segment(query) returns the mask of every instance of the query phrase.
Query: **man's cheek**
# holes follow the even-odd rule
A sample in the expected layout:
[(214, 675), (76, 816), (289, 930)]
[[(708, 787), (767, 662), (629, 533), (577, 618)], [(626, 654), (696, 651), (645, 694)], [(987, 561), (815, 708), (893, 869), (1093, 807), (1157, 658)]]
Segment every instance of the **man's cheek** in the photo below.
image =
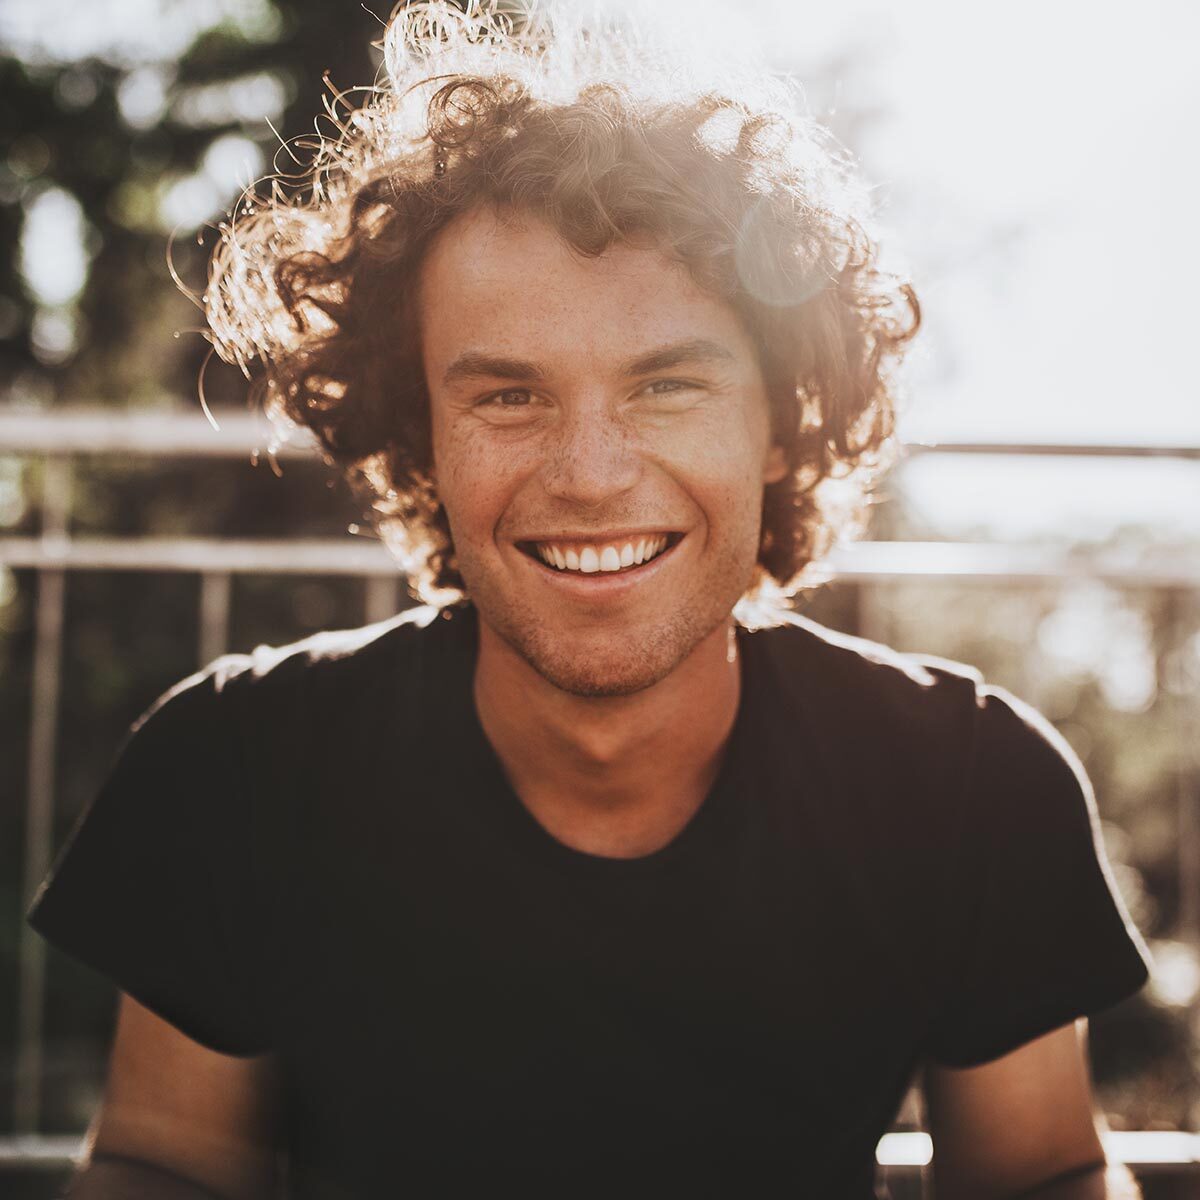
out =
[(696, 478), (745, 484), (747, 469), (753, 464), (761, 461), (752, 432), (739, 423), (714, 423), (695, 430), (685, 444), (679, 443), (676, 448), (676, 458), (680, 465)]
[(496, 478), (488, 475), (483, 455), (479, 456), (458, 457), (444, 463), (440, 479), (440, 494), (448, 509), (453, 513), (457, 513), (461, 522), (478, 520), (481, 514), (485, 514), (491, 504), (491, 493), (495, 490)]
[(715, 463), (703, 488), (707, 506), (715, 518), (723, 520), (732, 520), (757, 507), (761, 501), (761, 492), (753, 486), (756, 465), (741, 458), (720, 463), (720, 471)]

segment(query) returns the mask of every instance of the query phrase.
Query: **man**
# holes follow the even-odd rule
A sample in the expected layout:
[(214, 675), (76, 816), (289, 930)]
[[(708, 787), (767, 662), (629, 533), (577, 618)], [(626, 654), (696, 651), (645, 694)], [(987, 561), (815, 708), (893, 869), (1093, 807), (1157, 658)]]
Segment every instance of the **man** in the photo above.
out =
[(881, 272), (833, 162), (800, 120), (672, 80), (664, 96), (611, 43), (435, 5), (406, 9), (388, 31), (392, 86), (347, 126), (310, 205), (242, 212), (228, 231), (207, 298), (216, 344), (231, 361), (262, 360), (267, 402), (311, 429), (364, 486), (426, 605), (383, 625), (223, 660), (171, 692), (143, 721), (34, 902), (30, 919), (50, 940), (110, 975), (123, 991), (108, 1087), (72, 1197), (264, 1196), (280, 1183), (295, 1197), (524, 1195), (872, 1196), (875, 1147), (914, 1078), (927, 1097), (939, 1198), (1137, 1196), (1131, 1178), (1106, 1171), (1085, 1056), (1086, 1016), (1135, 992), (1147, 979), (1147, 950), (1110, 881), (1083, 768), (1046, 719), (965, 664), (902, 654), (769, 606), (793, 591), (855, 511), (833, 485), (867, 481), (891, 447), (892, 392), (887, 369), (917, 325), (914, 295)]

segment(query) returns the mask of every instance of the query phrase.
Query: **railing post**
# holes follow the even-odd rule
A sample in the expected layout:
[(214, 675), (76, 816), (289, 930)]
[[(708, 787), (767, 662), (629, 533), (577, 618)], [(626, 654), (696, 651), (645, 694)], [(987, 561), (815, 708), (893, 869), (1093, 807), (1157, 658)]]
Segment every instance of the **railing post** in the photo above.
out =
[[(22, 912), (50, 867), (52, 853), (56, 749), (61, 671), (65, 573), (61, 567), (45, 567), (38, 569), (28, 766)], [(22, 919), (19, 930), (18, 1028), (14, 1080), (14, 1126), (17, 1133), (34, 1133), (39, 1125), (44, 1057), (43, 1036), (45, 977), (45, 944)], [(42, 544), (47, 552), (61, 551), (66, 540), (71, 502), (71, 464), (67, 458), (50, 457), (45, 460), (42, 493)]]
[(857, 635), (876, 642), (886, 643), (890, 635), (890, 611), (887, 601), (881, 597), (882, 590), (886, 585), (884, 581), (872, 580), (862, 580), (857, 587)]
[(229, 618), (231, 602), (231, 573), (227, 571), (205, 571), (200, 576), (198, 631), (198, 660), (202, 667), (221, 655), (228, 649)]
[[(1199, 731), (1194, 697), (1181, 687), (1170, 699), (1169, 712), (1174, 712), (1175, 744), (1174, 780), (1178, 828), (1176, 847), (1179, 896), (1178, 935), (1196, 953), (1200, 953), (1200, 810), (1200, 798), (1196, 795), (1193, 781), (1196, 777), (1195, 736)], [(1173, 648), (1181, 641), (1182, 616), (1184, 595), (1180, 589), (1170, 588), (1165, 591), (1166, 619), (1166, 644)]]
[(366, 624), (372, 624), (389, 619), (399, 611), (400, 601), (398, 575), (371, 575), (365, 577), (364, 615)]

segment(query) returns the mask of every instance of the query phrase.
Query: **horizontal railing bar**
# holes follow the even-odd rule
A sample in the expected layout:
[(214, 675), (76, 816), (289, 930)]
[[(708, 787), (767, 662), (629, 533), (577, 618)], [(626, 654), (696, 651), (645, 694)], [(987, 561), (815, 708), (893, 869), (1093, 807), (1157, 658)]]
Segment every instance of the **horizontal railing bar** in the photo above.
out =
[[(247, 411), (219, 412), (216, 429), (198, 410), (152, 410), (106, 409), (94, 406), (32, 410), (0, 405), (0, 453), (20, 453), (45, 455), (92, 454), (141, 456), (172, 455), (187, 457), (236, 457), (249, 454), (256, 448), (265, 453), (279, 434), (264, 415)], [(1155, 443), (984, 442), (947, 438), (932, 442), (917, 440), (904, 442), (907, 454), (937, 453), (1090, 457), (1162, 457), (1200, 460), (1200, 445)], [(277, 451), (280, 457), (313, 454), (316, 443), (307, 431), (297, 428)]]
[(1053, 442), (978, 442), (943, 439), (935, 443), (908, 441), (903, 443), (906, 452), (915, 455), (919, 453), (944, 453), (982, 455), (1034, 456), (1153, 458), (1163, 457), (1200, 461), (1200, 446), (1181, 444), (1161, 444), (1074, 442), (1067, 443)]
[(844, 545), (828, 558), (834, 575), (841, 581), (869, 582), (893, 579), (958, 579), (964, 582), (1037, 582), (1087, 578), (1121, 584), (1195, 589), (1200, 586), (1200, 548), (1164, 545), (1110, 546), (1088, 549), (1067, 545), (1029, 545), (983, 542), (866, 541)]
[[(1105, 1152), (1111, 1162), (1123, 1163), (1135, 1170), (1173, 1168), (1193, 1172), (1200, 1164), (1200, 1134), (1169, 1131), (1110, 1131), (1103, 1136)], [(72, 1167), (83, 1153), (83, 1138), (61, 1135), (0, 1135), (0, 1169), (32, 1169), (65, 1170)], [(893, 1170), (918, 1170), (932, 1161), (932, 1144), (928, 1134), (921, 1132), (887, 1133), (877, 1146), (876, 1159), (879, 1164)]]
[(239, 574), (396, 575), (399, 567), (380, 542), (373, 540), (259, 540), (184, 538), (74, 539), (0, 538), (0, 564), (17, 569), (58, 567), (69, 570), (180, 572), (190, 573), (227, 572)]
[(0, 1135), (0, 1170), (66, 1170), (72, 1168), (82, 1155), (84, 1147), (84, 1138), (70, 1135), (25, 1134), (21, 1135)]
[(0, 452), (49, 455), (177, 456), (203, 458), (233, 458), (251, 455), (256, 449), (264, 455), (274, 443), (276, 457), (310, 457), (317, 451), (313, 435), (299, 428), (292, 432), (286, 444), (280, 444), (280, 433), (264, 415), (250, 412), (219, 413), (215, 427), (202, 414), (178, 411), (106, 410), (92, 407), (30, 411), (0, 407)]
[[(827, 558), (830, 580), (852, 582), (923, 579), (936, 580), (1031, 582), (1084, 578), (1151, 587), (1200, 588), (1200, 549), (1165, 546), (1107, 547), (1084, 552), (1072, 547), (960, 542), (866, 542), (843, 545)], [(86, 570), (261, 574), (397, 575), (398, 567), (381, 542), (373, 539), (272, 539), (0, 537), (0, 563), (11, 568)]]

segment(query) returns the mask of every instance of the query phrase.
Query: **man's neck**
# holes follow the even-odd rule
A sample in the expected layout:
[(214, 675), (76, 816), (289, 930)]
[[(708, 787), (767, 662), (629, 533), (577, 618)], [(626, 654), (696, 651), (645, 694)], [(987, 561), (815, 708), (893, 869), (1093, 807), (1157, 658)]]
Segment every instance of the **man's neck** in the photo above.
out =
[(595, 853), (624, 858), (649, 853), (672, 839), (699, 807), (714, 782), (739, 706), (741, 674), (732, 622), (720, 626), (661, 682), (629, 696), (579, 697), (552, 686), (481, 621), (473, 692), (481, 723), (519, 797), (538, 821), (561, 842)]

